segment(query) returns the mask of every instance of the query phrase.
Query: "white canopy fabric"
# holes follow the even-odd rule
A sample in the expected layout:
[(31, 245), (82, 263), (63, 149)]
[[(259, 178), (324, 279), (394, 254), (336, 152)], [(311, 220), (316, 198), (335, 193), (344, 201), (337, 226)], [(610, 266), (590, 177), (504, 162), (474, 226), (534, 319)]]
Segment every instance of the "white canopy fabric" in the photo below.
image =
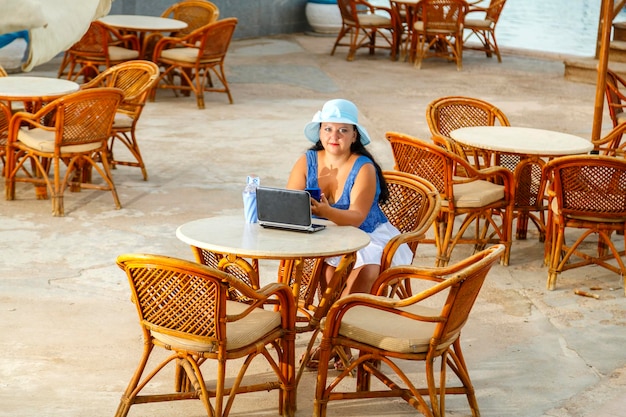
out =
[(0, 34), (28, 30), (30, 36), (28, 57), (22, 66), (22, 71), (30, 71), (36, 66), (49, 61), (61, 52), (66, 50), (82, 37), (87, 30), (91, 22), (109, 13), (111, 6), (112, 0), (0, 0)]

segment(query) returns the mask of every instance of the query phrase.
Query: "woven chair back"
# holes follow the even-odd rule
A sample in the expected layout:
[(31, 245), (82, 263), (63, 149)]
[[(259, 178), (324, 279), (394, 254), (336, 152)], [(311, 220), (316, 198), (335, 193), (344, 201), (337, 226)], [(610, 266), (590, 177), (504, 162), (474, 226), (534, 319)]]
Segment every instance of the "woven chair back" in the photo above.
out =
[[(435, 203), (438, 198), (438, 191), (435, 186), (423, 178), (402, 171), (383, 171), (389, 192), (389, 197), (387, 201), (379, 205), (389, 221), (394, 226), (402, 233), (407, 233), (420, 230), (425, 231), (431, 226), (438, 211)], [(410, 242), (409, 245), (414, 255), (419, 242)]]
[(453, 173), (448, 174), (449, 163), (445, 153), (446, 151), (439, 147), (401, 134), (388, 133), (387, 137), (390, 142), (397, 170), (409, 173), (425, 179), (435, 186), (439, 194), (447, 195), (446, 182), (452, 182), (451, 174)]
[(192, 267), (190, 263), (175, 259), (166, 259), (159, 257), (158, 264), (151, 260), (149, 255), (142, 257), (127, 257), (118, 261), (118, 265), (126, 271), (130, 286), (133, 300), (138, 312), (141, 325), (148, 330), (153, 330), (170, 335), (194, 340), (201, 343), (211, 343), (225, 339), (225, 304), (227, 287), (225, 277), (226, 273), (197, 264)]
[(432, 134), (439, 134), (449, 137), (451, 131), (464, 127), (502, 125), (503, 126), (509, 126), (510, 124), (505, 114), (497, 107), (483, 100), (475, 98), (460, 96), (446, 96), (434, 100), (427, 105), (426, 117), (429, 128)]
[(200, 43), (198, 47), (200, 51), (199, 62), (219, 61), (225, 58), (228, 49), (238, 22), (237, 18), (226, 18), (205, 26), (197, 31), (199, 35)]
[(491, 0), (491, 1), (485, 13), (485, 19), (490, 21), (495, 25), (498, 21), (501, 13), (507, 0)]
[(467, 9), (467, 3), (462, 0), (422, 0), (418, 5), (418, 12), (423, 23), (425, 32), (441, 32), (456, 33), (462, 31), (463, 22)]
[(139, 60), (133, 60), (124, 62), (108, 68), (88, 83), (83, 85), (82, 88), (101, 87), (112, 87), (121, 89), (124, 94), (124, 98), (119, 107), (120, 110), (130, 113), (133, 113), (146, 101), (147, 95), (158, 77), (159, 73), (159, 69), (157, 65), (151, 61)]
[(441, 343), (451, 340), (457, 337), (466, 322), (478, 296), (487, 275), (495, 263), (499, 261), (504, 251), (504, 245), (497, 245), (489, 248), (472, 256), (465, 262), (468, 266), (447, 279), (451, 281), (450, 289), (444, 306), (441, 314), (447, 319), (438, 325), (431, 341), (431, 346), (437, 346)]
[(548, 163), (545, 168), (557, 201), (563, 214), (567, 216), (590, 217), (610, 219), (626, 219), (626, 159), (607, 156), (586, 156), (573, 156), (558, 158)]
[(70, 52), (80, 53), (80, 55), (87, 55), (93, 57), (102, 57), (103, 59), (107, 56), (109, 38), (108, 31), (105, 25), (97, 21), (93, 21), (85, 34), (70, 48)]
[(123, 96), (122, 91), (116, 88), (94, 88), (73, 93), (58, 99), (47, 105), (42, 109), (47, 115), (54, 111), (54, 125), (56, 130), (55, 145), (57, 147), (72, 145), (78, 145), (106, 141), (111, 135), (111, 129), (116, 112)]
[(183, 21), (187, 23), (187, 27), (176, 32), (175, 36), (180, 37), (188, 34), (201, 27), (218, 20), (219, 16), (219, 9), (215, 4), (209, 1), (202, 0), (196, 1), (192, 0), (182, 1), (171, 6), (162, 13), (162, 17), (171, 18)]

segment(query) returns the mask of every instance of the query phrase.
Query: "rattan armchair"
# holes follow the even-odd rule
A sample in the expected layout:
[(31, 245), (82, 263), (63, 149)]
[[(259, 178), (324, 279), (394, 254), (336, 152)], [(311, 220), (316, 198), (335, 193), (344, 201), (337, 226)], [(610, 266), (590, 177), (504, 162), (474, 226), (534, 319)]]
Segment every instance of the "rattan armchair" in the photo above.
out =
[[(296, 408), (294, 375), (295, 335), (294, 327), (295, 307), (291, 291), (286, 285), (274, 283), (255, 291), (229, 274), (194, 262), (157, 255), (127, 254), (118, 257), (117, 263), (127, 274), (131, 290), (131, 298), (137, 309), (144, 341), (143, 354), (138, 366), (120, 402), (116, 417), (126, 417), (132, 405), (153, 402), (198, 399), (202, 401), (208, 416), (224, 417), (228, 415), (237, 394), (258, 391), (279, 390), (279, 413), (284, 416), (293, 416)], [(271, 381), (246, 380), (246, 385), (241, 385), (251, 361), (257, 357), (264, 357), (273, 375)], [(158, 382), (151, 387), (153, 378), (165, 369), (167, 364), (173, 364), (178, 373), (174, 391), (159, 394), (154, 391), (163, 388)], [(206, 360), (216, 360), (217, 366), (215, 389), (208, 389), (201, 367)], [(152, 371), (147, 366), (155, 347), (171, 353), (157, 364)], [(242, 359), (236, 366), (240, 366), (232, 385), (226, 387), (227, 365)], [(250, 299), (249, 304), (229, 300), (228, 290), (233, 287)], [(271, 301), (272, 307), (267, 309), (262, 308)], [(209, 401), (214, 397), (214, 405)]]
[[(215, 4), (207, 0), (184, 0), (177, 3), (173, 4), (162, 12), (161, 17), (179, 20), (187, 23), (187, 27), (169, 34), (168, 37), (183, 37), (197, 29), (207, 24), (217, 21), (219, 17), (219, 9)], [(155, 43), (164, 36), (162, 32), (154, 32), (147, 35), (144, 40), (144, 44), (142, 49), (146, 58), (152, 57)]]
[[(493, 167), (477, 170), (465, 160), (455, 153), (447, 151), (440, 146), (400, 133), (389, 132), (385, 135), (391, 144), (396, 169), (416, 175), (429, 181), (436, 187), (442, 198), (442, 205), (435, 223), (435, 239), (422, 241), (435, 243), (437, 247), (437, 266), (447, 266), (454, 249), (458, 244), (473, 244), (476, 251), (484, 249), (485, 245), (501, 243), (505, 248), (501, 264), (508, 265), (512, 240), (511, 234), (515, 194), (515, 190), (512, 172), (503, 167)], [(465, 177), (455, 176), (458, 166), (466, 173)], [(455, 220), (459, 216), (462, 220), (457, 230)]]
[(123, 62), (139, 58), (140, 45), (137, 36), (133, 34), (123, 34), (114, 28), (96, 20), (91, 23), (86, 33), (71, 47), (66, 52), (58, 72), (58, 78), (63, 76), (67, 67), (67, 79), (76, 80), (81, 76), (87, 81), (97, 75), (102, 70)]
[(420, 0), (416, 6), (421, 19), (414, 21), (410, 52), (411, 60), (417, 68), (421, 68), (423, 59), (433, 57), (441, 57), (455, 62), (459, 71), (462, 69), (463, 39), (463, 23), (467, 8), (467, 3), (463, 0)]
[[(445, 397), (449, 394), (462, 394), (466, 396), (473, 416), (478, 417), (480, 413), (474, 390), (461, 348), (460, 336), (487, 274), (504, 252), (503, 244), (489, 248), (449, 267), (424, 269), (416, 266), (393, 267), (383, 272), (373, 286), (372, 295), (353, 294), (339, 300), (331, 308), (323, 324), (320, 363), (326, 363), (333, 351), (340, 347), (359, 350), (358, 358), (328, 384), (328, 369), (319, 366), (314, 405), (314, 416), (325, 417), (329, 401), (350, 399), (400, 397), (428, 417), (445, 416)], [(399, 280), (421, 281), (427, 288), (407, 298), (393, 299), (382, 295), (390, 293), (387, 287)], [(405, 373), (409, 365), (407, 362), (424, 362), (426, 387), (417, 386)], [(357, 370), (356, 391), (346, 391), (349, 383), (344, 380), (353, 370)], [(435, 377), (435, 363), (438, 359), (442, 363), (438, 382)], [(375, 390), (371, 383), (372, 376), (380, 383), (381, 389)]]
[[(397, 17), (390, 8), (371, 4), (365, 0), (338, 0), (337, 4), (341, 13), (342, 25), (331, 52), (333, 56), (338, 46), (347, 46), (349, 50), (346, 59), (352, 62), (358, 49), (367, 47), (370, 55), (374, 55), (376, 49), (390, 49), (392, 61), (396, 59), (397, 46), (396, 33), (398, 26)], [(382, 42), (377, 44), (377, 40), (382, 40)], [(347, 36), (348, 42), (343, 41)]]
[[(147, 172), (135, 133), (137, 125), (147, 98), (159, 75), (159, 67), (152, 62), (143, 60), (132, 60), (108, 68), (91, 81), (80, 86), (83, 90), (96, 87), (113, 87), (120, 88), (124, 93), (124, 98), (117, 111), (113, 125), (113, 133), (108, 145), (109, 161), (113, 167), (119, 165), (139, 167), (145, 181), (148, 177)], [(129, 151), (134, 161), (124, 160), (116, 157), (114, 151), (114, 143), (120, 141)]]
[[(95, 88), (76, 92), (62, 97), (53, 101), (34, 114), (23, 112), (15, 113), (10, 121), (5, 170), (6, 200), (15, 200), (15, 182), (26, 182), (41, 186), (47, 187), (52, 199), (53, 216), (64, 216), (64, 190), (70, 186), (75, 190), (85, 188), (111, 191), (117, 210), (121, 206), (111, 174), (107, 153), (107, 142), (112, 133), (112, 125), (118, 107), (123, 97), (123, 92), (116, 88)], [(83, 180), (82, 172), (93, 167), (104, 180), (106, 184), (97, 184)], [(26, 161), (30, 161), (34, 172), (28, 171)], [(51, 163), (52, 178), (48, 178)]]
[[(609, 156), (576, 155), (557, 158), (547, 163), (544, 168), (544, 174), (550, 186), (547, 191), (549, 198), (548, 224), (549, 228), (546, 243), (546, 263), (549, 267), (547, 286), (549, 290), (555, 289), (557, 277), (564, 271), (593, 264), (598, 265), (618, 274), (624, 279), (624, 286), (626, 295), (626, 270), (624, 245), (619, 250), (611, 239), (613, 232), (624, 232), (626, 227), (626, 160)], [(598, 242), (596, 253), (585, 247), (584, 242), (592, 235), (597, 236)], [(580, 229), (583, 233), (576, 236), (573, 243), (566, 243), (566, 230)], [(610, 260), (616, 261), (617, 266), (606, 262)]]
[[(181, 38), (165, 37), (158, 41), (154, 49), (153, 61), (164, 68), (155, 87), (169, 89), (176, 91), (193, 92), (196, 96), (198, 108), (204, 109), (204, 91), (226, 93), (231, 104), (233, 100), (224, 70), (224, 61), (234, 32), (238, 22), (237, 18), (226, 18), (204, 26)], [(216, 76), (222, 86), (215, 86), (211, 77), (211, 73)], [(175, 82), (176, 77), (180, 78), (179, 83)], [(152, 97), (154, 98), (155, 88)]]
[[(485, 7), (478, 5), (471, 5), (468, 10), (464, 22), (464, 29), (468, 30), (469, 32), (464, 41), (463, 45), (465, 49), (484, 51), (488, 58), (495, 54), (499, 62), (501, 62), (501, 57), (495, 34), (495, 30), (501, 13), (507, 0), (490, 0), (489, 5)], [(481, 43), (478, 45), (468, 44), (467, 40), (475, 38)]]

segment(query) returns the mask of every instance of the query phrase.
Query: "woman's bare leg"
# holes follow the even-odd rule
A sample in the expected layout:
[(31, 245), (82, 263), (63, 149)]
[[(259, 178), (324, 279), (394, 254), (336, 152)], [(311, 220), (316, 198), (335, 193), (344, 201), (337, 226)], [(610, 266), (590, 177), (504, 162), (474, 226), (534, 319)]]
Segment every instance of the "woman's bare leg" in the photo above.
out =
[(373, 284), (377, 278), (380, 272), (380, 265), (372, 264), (368, 264), (358, 268), (353, 269), (347, 280), (345, 288), (341, 296), (354, 293), (370, 293)]

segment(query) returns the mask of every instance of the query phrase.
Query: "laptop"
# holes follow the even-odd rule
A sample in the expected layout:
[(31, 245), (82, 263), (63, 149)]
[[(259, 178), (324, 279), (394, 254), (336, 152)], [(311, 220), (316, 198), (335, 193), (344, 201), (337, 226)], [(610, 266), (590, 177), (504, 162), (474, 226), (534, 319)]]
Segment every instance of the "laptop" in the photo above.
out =
[(268, 228), (275, 228), (287, 230), (306, 232), (316, 232), (325, 228), (325, 225), (312, 223), (310, 196), (308, 192), (301, 190), (292, 190), (279, 188), (265, 187), (257, 187), (256, 194), (256, 198), (258, 221), (261, 226)]

